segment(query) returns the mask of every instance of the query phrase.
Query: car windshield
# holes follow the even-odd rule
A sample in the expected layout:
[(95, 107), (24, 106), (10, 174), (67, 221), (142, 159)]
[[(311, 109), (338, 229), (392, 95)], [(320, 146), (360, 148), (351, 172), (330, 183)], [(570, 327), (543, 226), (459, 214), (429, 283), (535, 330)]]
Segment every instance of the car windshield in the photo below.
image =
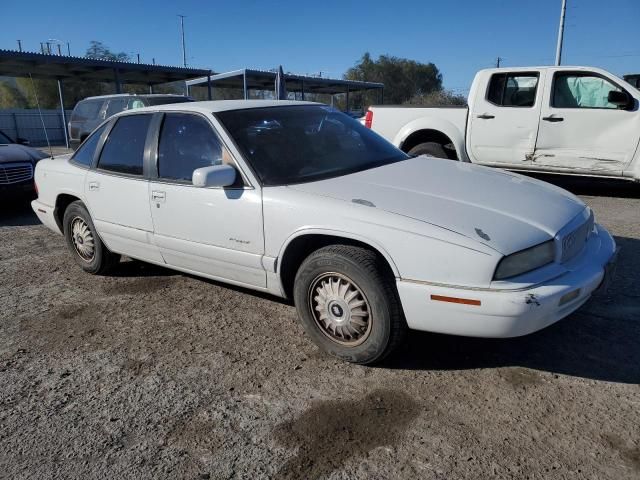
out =
[(224, 111), (216, 114), (238, 146), (265, 187), (308, 182), (340, 176), (382, 166), (409, 158), (406, 154), (355, 120), (331, 107), (319, 105), (292, 105), (261, 108)]
[(14, 143), (10, 138), (0, 131), (0, 144), (7, 144)]

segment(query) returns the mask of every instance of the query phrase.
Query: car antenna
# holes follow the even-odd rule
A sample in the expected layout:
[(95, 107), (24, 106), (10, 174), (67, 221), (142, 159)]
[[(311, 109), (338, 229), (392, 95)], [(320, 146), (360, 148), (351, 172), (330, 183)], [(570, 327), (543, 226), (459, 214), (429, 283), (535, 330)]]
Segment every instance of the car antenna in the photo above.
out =
[(43, 116), (40, 106), (36, 87), (33, 79), (31, 73), (28, 73), (35, 98), (39, 115), (44, 133), (48, 148), (51, 158), (55, 158), (54, 157), (52, 149), (48, 136)]

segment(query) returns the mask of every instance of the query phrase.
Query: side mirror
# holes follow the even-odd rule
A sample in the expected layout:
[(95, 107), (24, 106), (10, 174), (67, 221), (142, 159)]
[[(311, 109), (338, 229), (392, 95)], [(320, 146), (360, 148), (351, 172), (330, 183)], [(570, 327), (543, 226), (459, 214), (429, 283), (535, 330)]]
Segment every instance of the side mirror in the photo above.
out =
[(30, 141), (29, 140), (24, 138), (18, 137), (16, 140), (18, 144), (26, 146), (28, 146), (30, 145)]
[(199, 168), (193, 171), (192, 180), (193, 185), (197, 187), (225, 187), (233, 185), (235, 183), (237, 174), (236, 169), (232, 166), (223, 164), (223, 165), (212, 166)]
[(608, 93), (608, 102), (613, 104), (621, 108), (628, 109), (632, 108), (634, 103), (632, 98), (627, 92), (621, 91), (617, 91), (613, 90)]

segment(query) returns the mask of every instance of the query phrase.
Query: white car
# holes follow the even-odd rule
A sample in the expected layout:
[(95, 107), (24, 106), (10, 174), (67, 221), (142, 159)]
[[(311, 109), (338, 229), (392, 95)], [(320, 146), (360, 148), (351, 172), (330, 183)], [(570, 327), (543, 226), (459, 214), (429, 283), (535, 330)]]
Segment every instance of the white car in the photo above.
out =
[(119, 114), (102, 124), (72, 156), (39, 161), (35, 174), (40, 197), (31, 204), (42, 223), (64, 235), (75, 261), (88, 273), (100, 273), (117, 264), (120, 254), (185, 272), (294, 299), (301, 322), (311, 338), (326, 351), (350, 362), (369, 363), (381, 360), (400, 343), (407, 328), (467, 336), (506, 337), (524, 335), (550, 325), (581, 307), (600, 285), (617, 248), (607, 230), (596, 224), (591, 210), (572, 194), (540, 181), (471, 164), (437, 159), (411, 158), (357, 121), (324, 105), (303, 102), (221, 101), (157, 106)]

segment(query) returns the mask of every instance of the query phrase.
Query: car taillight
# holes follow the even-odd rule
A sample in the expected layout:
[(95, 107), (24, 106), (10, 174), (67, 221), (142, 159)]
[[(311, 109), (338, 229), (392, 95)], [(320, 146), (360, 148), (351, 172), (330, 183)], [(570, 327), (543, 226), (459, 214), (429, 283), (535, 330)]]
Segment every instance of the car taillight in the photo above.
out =
[(372, 110), (368, 110), (366, 113), (365, 118), (365, 124), (364, 122), (365, 127), (370, 128), (372, 128), (373, 115), (373, 111)]

